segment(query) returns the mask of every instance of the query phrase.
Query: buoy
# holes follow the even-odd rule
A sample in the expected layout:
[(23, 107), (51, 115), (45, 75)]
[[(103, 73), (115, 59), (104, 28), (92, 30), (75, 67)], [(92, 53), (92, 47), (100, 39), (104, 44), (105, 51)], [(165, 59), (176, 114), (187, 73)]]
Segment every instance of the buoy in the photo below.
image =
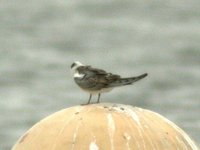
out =
[(198, 150), (197, 146), (185, 132), (172, 122), (157, 113), (144, 109), (127, 105), (102, 103), (100, 104), (94, 104), (82, 106), (76, 106), (59, 111), (47, 117), (36, 124), (23, 135), (12, 148), (12, 150)]

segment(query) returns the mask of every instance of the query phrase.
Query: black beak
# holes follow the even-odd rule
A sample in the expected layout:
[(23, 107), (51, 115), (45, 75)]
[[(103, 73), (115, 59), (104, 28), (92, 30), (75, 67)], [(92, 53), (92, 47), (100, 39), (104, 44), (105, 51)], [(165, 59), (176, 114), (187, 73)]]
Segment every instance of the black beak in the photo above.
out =
[(72, 69), (76, 64), (74, 62), (71, 66)]

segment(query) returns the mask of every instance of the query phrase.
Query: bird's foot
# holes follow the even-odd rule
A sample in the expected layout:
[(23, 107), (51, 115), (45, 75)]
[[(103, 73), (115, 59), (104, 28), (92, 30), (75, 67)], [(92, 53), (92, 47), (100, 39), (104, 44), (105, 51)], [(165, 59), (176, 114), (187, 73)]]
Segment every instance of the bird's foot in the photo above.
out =
[(100, 102), (89, 102), (91, 103), (87, 103), (81, 104), (81, 106), (94, 104), (98, 104)]
[(83, 103), (85, 104), (81, 104), (81, 106), (88, 105), (91, 103)]

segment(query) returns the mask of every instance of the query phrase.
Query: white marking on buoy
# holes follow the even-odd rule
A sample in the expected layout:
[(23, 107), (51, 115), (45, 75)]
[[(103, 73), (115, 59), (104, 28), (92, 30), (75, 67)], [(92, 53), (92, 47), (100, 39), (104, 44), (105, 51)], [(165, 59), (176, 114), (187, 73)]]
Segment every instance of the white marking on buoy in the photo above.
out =
[(124, 113), (131, 117), (139, 126), (141, 126), (139, 116), (130, 108), (126, 106), (127, 107), (122, 107), (125, 109), (123, 111), (118, 108), (114, 108), (117, 110), (118, 110), (118, 112)]
[[(120, 109), (120, 107), (113, 107), (114, 109), (121, 113), (123, 113), (131, 117), (136, 123), (137, 124), (139, 125), (137, 126), (139, 134), (142, 140), (144, 149), (146, 149), (144, 138), (142, 133), (143, 129), (141, 124), (140, 121), (139, 117), (136, 112), (133, 111), (132, 108), (125, 106), (127, 107), (123, 106), (123, 110)], [(138, 145), (139, 150), (140, 149), (140, 145)]]
[(126, 142), (127, 150), (130, 150), (129, 142), (131, 138), (131, 136), (127, 133), (125, 131), (124, 135), (126, 139)]
[(76, 127), (75, 131), (73, 135), (73, 139), (72, 148), (71, 150), (73, 150), (75, 145), (76, 138), (78, 133), (78, 130), (80, 126), (80, 121)]
[(143, 135), (145, 135), (141, 133), (144, 132), (142, 125), (141, 125), (139, 117), (137, 113), (133, 111), (130, 107), (127, 107), (125, 110), (125, 112), (139, 125), (137, 126), (139, 134), (142, 140), (144, 149), (146, 149), (146, 147)]
[(114, 150), (114, 145), (113, 141), (115, 129), (115, 123), (111, 114), (108, 114), (107, 116), (108, 122), (109, 136), (110, 136), (111, 144), (111, 150)]
[(95, 144), (97, 143), (93, 142), (91, 144), (90, 142), (89, 150), (99, 150), (99, 147)]
[(135, 120), (138, 125), (141, 126), (139, 118), (137, 114), (133, 111), (129, 111), (129, 113), (133, 119), (134, 120)]

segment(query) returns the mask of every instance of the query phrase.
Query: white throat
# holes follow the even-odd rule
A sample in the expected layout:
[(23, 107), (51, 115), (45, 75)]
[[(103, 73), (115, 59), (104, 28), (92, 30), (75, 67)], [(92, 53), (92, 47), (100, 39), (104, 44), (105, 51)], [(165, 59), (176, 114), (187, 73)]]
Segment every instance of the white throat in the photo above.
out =
[(71, 73), (72, 73), (74, 77), (79, 78), (81, 78), (85, 75), (83, 74), (79, 74), (79, 72), (77, 70), (78, 67), (83, 66), (85, 66), (83, 64), (77, 61), (73, 63), (75, 63), (75, 67), (74, 65), (71, 69)]
[(85, 74), (79, 74), (79, 72), (77, 70), (74, 74), (74, 78), (83, 78)]

